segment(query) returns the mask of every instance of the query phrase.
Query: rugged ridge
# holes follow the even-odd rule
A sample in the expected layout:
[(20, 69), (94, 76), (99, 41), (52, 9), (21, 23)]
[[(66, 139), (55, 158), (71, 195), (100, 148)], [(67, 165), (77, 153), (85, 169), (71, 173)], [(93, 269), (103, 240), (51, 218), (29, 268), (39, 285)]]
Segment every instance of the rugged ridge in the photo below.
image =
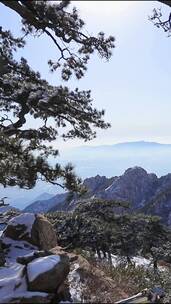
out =
[[(160, 216), (165, 224), (171, 225), (171, 174), (168, 174), (159, 178), (155, 174), (151, 173), (147, 173), (147, 171), (140, 167), (133, 167), (126, 170), (123, 175), (110, 178), (103, 176), (98, 175), (94, 177), (86, 178), (84, 181), (84, 185), (88, 188), (88, 192), (83, 199), (98, 198), (110, 200), (118, 200), (130, 202), (131, 210), (142, 211), (148, 214), (152, 214)], [(74, 209), (76, 205), (77, 199), (74, 199), (69, 203), (66, 201), (67, 193), (54, 196), (54, 197), (49, 200), (42, 201), (38, 203), (36, 202), (26, 208), (25, 210), (31, 212), (45, 212), (63, 210), (70, 210)]]
[(133, 167), (135, 168), (131, 168), (127, 169), (123, 175), (115, 179), (111, 185), (107, 188), (106, 188), (104, 192), (99, 193), (98, 196), (99, 197), (106, 199), (118, 199), (124, 201), (129, 201), (131, 204), (131, 208), (134, 209), (140, 208), (144, 206), (149, 199), (151, 197), (154, 195), (158, 185), (158, 179), (156, 175), (154, 174), (148, 174), (143, 168), (139, 167)]
[(64, 202), (67, 196), (66, 192), (61, 194), (58, 194), (49, 199), (41, 200), (36, 201), (26, 207), (23, 211), (26, 212), (43, 213), (45, 213), (49, 211), (49, 209), (50, 209), (57, 206), (59, 204)]

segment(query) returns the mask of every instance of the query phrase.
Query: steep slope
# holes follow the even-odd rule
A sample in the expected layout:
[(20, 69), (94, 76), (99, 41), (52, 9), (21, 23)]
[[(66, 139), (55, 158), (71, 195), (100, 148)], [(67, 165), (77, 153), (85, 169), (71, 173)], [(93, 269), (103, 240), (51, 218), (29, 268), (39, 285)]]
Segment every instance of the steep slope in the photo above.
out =
[(87, 178), (84, 180), (84, 184), (88, 190), (88, 195), (92, 195), (103, 191), (113, 183), (117, 178), (117, 177), (108, 178), (104, 176), (97, 175), (94, 177)]
[[(74, 199), (70, 202), (68, 202), (67, 197), (68, 193), (63, 193), (65, 194), (58, 194), (50, 199), (47, 199), (39, 201), (39, 200), (34, 202), (28, 206), (24, 209), (24, 212), (32, 212), (36, 213), (40, 212), (45, 213), (49, 211), (51, 212), (53, 211), (68, 210), (73, 209), (75, 205), (76, 199)], [(103, 190), (104, 191), (106, 187), (108, 187), (113, 182), (115, 178), (106, 178), (105, 176), (101, 176), (97, 175), (97, 176), (85, 179), (83, 184), (87, 187), (88, 191), (88, 192), (85, 197), (87, 198), (90, 197)]]
[(59, 194), (55, 196), (54, 196), (50, 199), (41, 200), (33, 202), (33, 203), (26, 207), (23, 211), (26, 212), (40, 213), (44, 213), (49, 212), (47, 211), (55, 206), (59, 206), (57, 205), (60, 204), (64, 202), (67, 196), (67, 194), (65, 193), (61, 194)]
[(124, 201), (129, 201), (131, 204), (131, 208), (136, 209), (142, 207), (154, 194), (157, 189), (158, 185), (158, 179), (156, 175), (154, 174), (148, 174), (143, 168), (139, 167), (133, 167), (135, 168), (131, 168), (127, 169), (123, 175), (117, 178), (115, 178), (112, 184), (102, 192), (101, 192), (96, 196), (106, 199), (118, 199)]
[(159, 216), (161, 216), (163, 223), (167, 224), (167, 225), (171, 226), (171, 174), (168, 174), (168, 175), (161, 177), (158, 182), (159, 186), (158, 186), (157, 190), (152, 198), (146, 205), (143, 209), (141, 210), (147, 214), (151, 214)]

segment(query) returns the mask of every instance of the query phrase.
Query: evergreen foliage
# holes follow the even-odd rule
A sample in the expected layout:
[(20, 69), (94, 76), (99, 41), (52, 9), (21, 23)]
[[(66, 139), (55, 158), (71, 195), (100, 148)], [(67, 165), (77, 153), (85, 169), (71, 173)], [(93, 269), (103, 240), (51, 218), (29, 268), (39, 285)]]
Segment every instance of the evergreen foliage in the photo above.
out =
[[(111, 254), (116, 254), (127, 260), (130, 264), (133, 256), (139, 255), (151, 258), (156, 269), (159, 258), (168, 261), (169, 253), (169, 247), (171, 243), (171, 233), (170, 229), (161, 224), (160, 218), (156, 216), (148, 216), (143, 214), (117, 213), (114, 210), (123, 203), (112, 201), (95, 200), (90, 202), (85, 202), (79, 205), (71, 212), (59, 212), (49, 213), (48, 217), (54, 225), (58, 236), (58, 240), (61, 245), (71, 249), (79, 248), (83, 250), (89, 250), (95, 253), (97, 253), (100, 258), (104, 256), (111, 260)], [(156, 252), (154, 248), (160, 248), (160, 258)], [(168, 247), (167, 251), (165, 251), (164, 247)]]
[[(37, 180), (40, 179), (56, 184), (73, 191), (80, 190), (80, 179), (74, 174), (73, 167), (70, 163), (64, 169), (58, 164), (53, 167), (48, 164), (48, 156), (58, 156), (58, 151), (52, 148), (51, 143), (61, 136), (65, 140), (70, 139), (79, 138), (85, 141), (90, 140), (96, 136), (95, 128), (107, 129), (110, 125), (103, 120), (104, 110), (99, 111), (93, 107), (90, 89), (86, 91), (81, 91), (77, 88), (71, 91), (68, 86), (53, 86), (41, 77), (40, 73), (33, 70), (24, 57), (16, 61), (16, 53), (19, 49), (24, 47), (28, 36), (38, 37), (42, 35), (48, 36), (49, 40), (56, 46), (57, 56), (56, 62), (49, 59), (48, 65), (51, 71), (53, 72), (58, 70), (63, 80), (68, 81), (74, 75), (78, 80), (83, 77), (87, 69), (87, 65), (91, 56), (94, 52), (98, 53), (100, 57), (109, 60), (111, 56), (111, 51), (114, 47), (114, 38), (110, 36), (107, 39), (102, 31), (95, 37), (88, 35), (84, 28), (84, 21), (80, 18), (76, 8), (70, 9), (69, 5), (69, 1), (32, 1), (28, 0), (24, 1), (1, 1), (1, 3), (18, 14), (21, 18), (21, 29), (25, 36), (16, 38), (9, 30), (0, 27), (0, 110), (1, 114), (0, 121), (0, 183), (6, 186), (13, 186), (18, 185), (19, 187), (29, 189), (35, 186)], [(37, 128), (30, 126), (29, 123), (33, 119), (37, 119)], [(62, 183), (57, 181), (59, 178)]]

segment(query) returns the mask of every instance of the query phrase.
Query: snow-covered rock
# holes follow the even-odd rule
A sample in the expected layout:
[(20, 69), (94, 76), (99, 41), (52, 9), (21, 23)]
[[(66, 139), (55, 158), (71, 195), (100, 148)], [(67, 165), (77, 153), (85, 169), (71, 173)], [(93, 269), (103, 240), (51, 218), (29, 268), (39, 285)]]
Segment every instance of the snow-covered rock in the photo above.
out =
[(44, 257), (35, 259), (27, 265), (27, 270), (28, 280), (29, 290), (31, 291), (35, 291), (35, 290), (39, 291), (48, 292), (55, 292), (60, 285), (66, 278), (69, 272), (69, 259), (65, 256), (51, 255)]
[(27, 287), (26, 282), (26, 278), (24, 273), (25, 269), (25, 267), (24, 266), (17, 263), (14, 263), (7, 267), (1, 267), (0, 270), (0, 297), (1, 301), (0, 303), (4, 303), (4, 297), (7, 297), (7, 295), (14, 296), (17, 292), (21, 292), (26, 291)]
[(54, 268), (60, 261), (60, 256), (54, 255), (50, 256), (47, 256), (35, 259), (33, 262), (29, 263), (28, 268), (28, 277), (30, 282), (34, 281), (37, 277), (43, 273), (48, 271)]
[(27, 226), (26, 227), (26, 232), (28, 232), (31, 237), (31, 231), (33, 224), (35, 220), (35, 215), (30, 213), (23, 213), (25, 214), (21, 214), (15, 217), (10, 220), (8, 225), (16, 226), (21, 225)]
[(51, 303), (56, 300), (58, 296), (62, 300), (65, 294), (65, 286), (64, 282), (69, 272), (69, 258), (63, 253), (59, 254), (55, 254), (47, 250), (56, 246), (57, 242), (56, 234), (52, 226), (45, 217), (28, 213), (18, 215), (11, 219), (9, 221), (1, 236), (1, 241), (5, 258), (5, 263), (2, 264), (0, 268), (0, 303), (38, 303)]
[(6, 262), (8, 264), (13, 263), (11, 262), (16, 262), (16, 259), (20, 256), (26, 256), (29, 254), (33, 254), (38, 248), (27, 242), (22, 240), (14, 240), (10, 238), (4, 237), (2, 240), (3, 246), (7, 247), (6, 248), (5, 252)]

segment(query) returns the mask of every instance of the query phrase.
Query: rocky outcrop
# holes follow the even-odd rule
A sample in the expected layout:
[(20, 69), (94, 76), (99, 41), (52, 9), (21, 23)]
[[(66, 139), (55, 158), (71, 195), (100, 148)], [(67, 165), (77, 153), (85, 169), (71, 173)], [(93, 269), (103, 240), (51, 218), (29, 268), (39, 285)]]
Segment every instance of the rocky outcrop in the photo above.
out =
[[(158, 178), (155, 174), (151, 173), (147, 173), (147, 171), (140, 167), (134, 167), (126, 170), (124, 174), (117, 177), (107, 178), (104, 176), (97, 176), (85, 179), (83, 184), (88, 188), (88, 192), (81, 200), (79, 197), (79, 202), (87, 200), (90, 198), (98, 198), (108, 200), (117, 200), (129, 202), (131, 206), (131, 210), (140, 211), (146, 209), (148, 214), (154, 214), (158, 215), (162, 217), (164, 223), (171, 225), (171, 179), (171, 174)], [(51, 211), (71, 210), (75, 208), (78, 202), (78, 198), (74, 198), (71, 202), (66, 202), (67, 194), (60, 194), (62, 195), (57, 195), (53, 198), (43, 203), (46, 205), (46, 209), (44, 209), (44, 212)], [(51, 200), (56, 201), (53, 205), (53, 209), (51, 206)], [(36, 204), (32, 209), (34, 213), (36, 209)], [(158, 201), (158, 196), (163, 197)], [(43, 210), (43, 204), (42, 207)]]
[(149, 199), (149, 198), (153, 196), (157, 188), (158, 184), (158, 179), (156, 175), (154, 174), (148, 174), (143, 168), (137, 167), (133, 167), (135, 168), (130, 168), (126, 170), (124, 174), (116, 179), (114, 181), (108, 188), (106, 188), (104, 192), (98, 194), (96, 195), (105, 199), (114, 199), (118, 200), (127, 201), (131, 203), (131, 207), (132, 209), (136, 209), (142, 207)]
[(84, 181), (84, 185), (88, 190), (88, 194), (92, 195), (103, 191), (111, 185), (117, 178), (117, 177), (108, 178), (104, 176), (96, 175), (95, 177), (87, 178)]
[(76, 261), (71, 262), (71, 270), (68, 277), (72, 300), (76, 303), (80, 302), (83, 303), (85, 302), (90, 303), (113, 303), (117, 300), (123, 297), (129, 296), (120, 288), (116, 287), (116, 283), (101, 270), (91, 263), (88, 262), (85, 258), (78, 254)]
[(67, 300), (69, 297), (68, 291), (65, 287), (65, 281), (70, 269), (68, 256), (64, 252), (56, 254), (47, 250), (57, 245), (56, 235), (52, 226), (45, 217), (28, 213), (22, 214), (11, 219), (1, 237), (2, 246), (5, 259), (5, 263), (2, 261), (0, 269), (0, 303), (50, 303), (54, 302), (57, 303), (61, 300)]

